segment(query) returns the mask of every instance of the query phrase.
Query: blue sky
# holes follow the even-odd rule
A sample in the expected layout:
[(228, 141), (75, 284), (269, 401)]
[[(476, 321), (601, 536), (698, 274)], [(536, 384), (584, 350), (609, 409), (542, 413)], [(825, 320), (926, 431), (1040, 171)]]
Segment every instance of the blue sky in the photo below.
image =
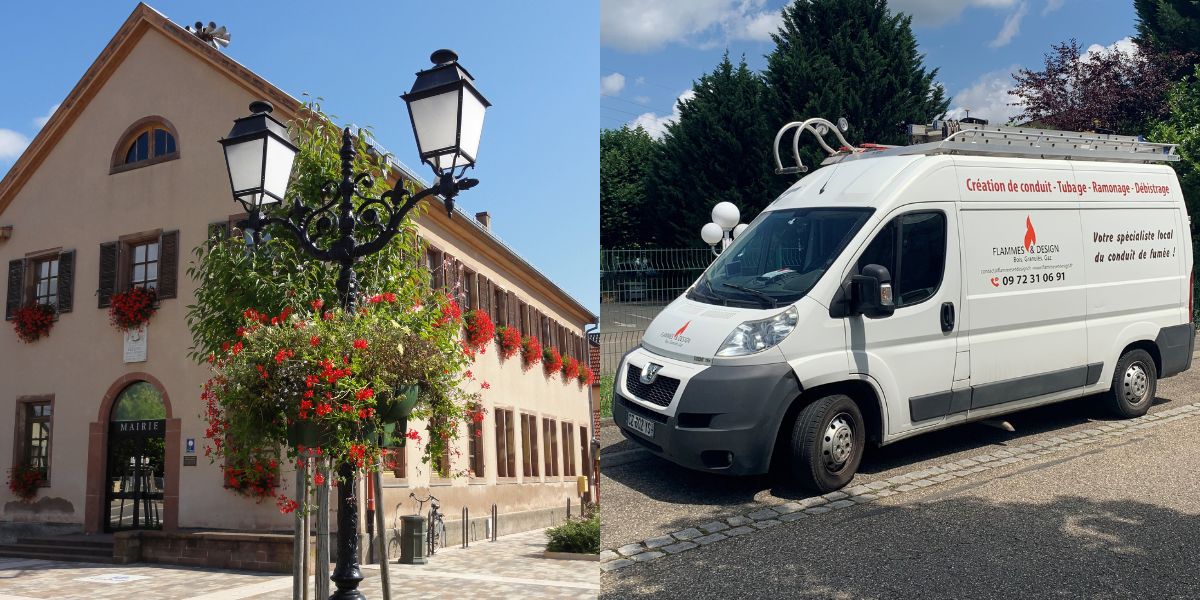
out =
[[(428, 180), (430, 171), (418, 162), (406, 109), (399, 96), (410, 88), (416, 71), (429, 65), (429, 52), (444, 46), (455, 50), (493, 106), (488, 111), (475, 175), (482, 184), (458, 198), (458, 206), (469, 213), (487, 209), (492, 215), (494, 232), (594, 313), (599, 311), (598, 120), (594, 73), (599, 69), (598, 6), (591, 2), (528, 1), (504, 3), (481, 0), (446, 4), (421, 2), (259, 2), (159, 0), (147, 3), (174, 21), (186, 25), (199, 20), (226, 25), (233, 36), (226, 53), (295, 97), (305, 92), (325, 98), (324, 108), (346, 123), (373, 126), (382, 145)], [(4, 9), (4, 35), (0, 37), (0, 55), (6, 56), (0, 75), (10, 93), (0, 95), (0, 175), (5, 173), (51, 111), (64, 98), (134, 8), (133, 1), (47, 3), (11, 2)], [(212, 132), (214, 141), (227, 131)]]
[[(610, 128), (637, 121), (656, 135), (671, 117), (676, 98), (691, 87), (691, 82), (714, 67), (727, 47), (734, 61), (743, 54), (751, 68), (761, 70), (774, 46), (768, 35), (778, 29), (780, 9), (788, 3), (783, 0), (601, 0), (601, 127)], [(1012, 85), (1011, 73), (1020, 67), (1040, 69), (1051, 45), (1075, 37), (1083, 47), (1111, 45), (1135, 34), (1132, 0), (890, 0), (889, 7), (913, 16), (913, 28), (927, 67), (939, 67), (939, 80), (952, 98), (952, 116), (961, 116), (963, 107), (971, 109), (971, 114), (1002, 123), (1020, 112), (1004, 104), (1013, 100), (1005, 93)], [(810, 115), (833, 118), (838, 115)]]

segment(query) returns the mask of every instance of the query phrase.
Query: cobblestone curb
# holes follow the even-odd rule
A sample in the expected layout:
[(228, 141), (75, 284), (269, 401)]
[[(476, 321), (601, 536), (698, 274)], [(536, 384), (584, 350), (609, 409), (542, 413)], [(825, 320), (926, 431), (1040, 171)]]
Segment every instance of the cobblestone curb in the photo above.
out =
[(612, 572), (642, 562), (650, 562), (671, 554), (679, 554), (733, 537), (752, 534), (760, 530), (798, 520), (875, 501), (879, 499), (943, 483), (1002, 466), (1035, 459), (1053, 452), (1076, 448), (1129, 434), (1172, 421), (1200, 416), (1200, 401), (1128, 420), (1104, 423), (1092, 428), (1065, 434), (1019, 446), (1010, 447), (869, 483), (850, 487), (827, 494), (775, 505), (764, 506), (743, 514), (690, 527), (670, 534), (606, 550), (601, 555), (602, 572)]

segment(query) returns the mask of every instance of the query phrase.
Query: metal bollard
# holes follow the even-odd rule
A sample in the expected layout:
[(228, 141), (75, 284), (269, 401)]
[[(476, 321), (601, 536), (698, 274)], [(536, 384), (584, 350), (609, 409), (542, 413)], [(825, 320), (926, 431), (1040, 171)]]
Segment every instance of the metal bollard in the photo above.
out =
[(567, 520), (570, 520), (571, 516), (571, 499), (569, 496), (566, 501), (566, 516)]
[(497, 504), (493, 503), (491, 509), (491, 518), (492, 522), (491, 541), (493, 542), (497, 541), (498, 533), (498, 509)]
[(462, 510), (462, 518), (461, 522), (462, 534), (462, 548), (465, 549), (469, 547), (469, 527), (470, 523), (469, 518), (469, 512), (468, 508), (464, 506)]

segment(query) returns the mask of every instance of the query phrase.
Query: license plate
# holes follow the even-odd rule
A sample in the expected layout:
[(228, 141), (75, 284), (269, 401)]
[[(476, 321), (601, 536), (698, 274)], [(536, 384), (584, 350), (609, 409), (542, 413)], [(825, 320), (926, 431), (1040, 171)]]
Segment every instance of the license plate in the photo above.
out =
[(631, 412), (627, 414), (627, 425), (632, 429), (652, 438), (654, 437), (655, 423), (641, 416)]

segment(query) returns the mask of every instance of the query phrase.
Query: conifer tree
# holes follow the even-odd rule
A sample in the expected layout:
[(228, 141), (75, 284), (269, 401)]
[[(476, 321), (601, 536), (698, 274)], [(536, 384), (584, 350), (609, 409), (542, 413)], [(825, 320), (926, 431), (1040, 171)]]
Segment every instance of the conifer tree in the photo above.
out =
[(601, 247), (605, 249), (624, 249), (649, 247), (653, 241), (653, 221), (647, 218), (646, 210), (649, 204), (646, 187), (647, 172), (652, 168), (656, 143), (642, 127), (631, 128), (624, 126), (618, 129), (603, 129), (600, 138), (600, 185)]
[[(950, 102), (936, 81), (937, 69), (926, 69), (911, 28), (911, 17), (890, 11), (885, 0), (796, 0), (783, 10), (783, 26), (773, 37), (776, 47), (769, 56), (765, 77), (770, 93), (771, 127), (773, 131), (788, 122), (819, 116), (833, 121), (844, 116), (851, 126), (846, 136), (850, 143), (905, 144), (907, 123), (928, 123), (945, 112)], [(801, 144), (802, 158), (811, 171), (826, 156), (812, 141)], [(790, 133), (780, 144), (786, 148), (785, 156), (792, 154)], [(832, 146), (833, 136), (826, 136)]]
[(651, 174), (649, 189), (654, 200), (661, 245), (675, 247), (703, 247), (699, 230), (710, 221), (711, 208), (720, 201), (729, 201), (738, 206), (748, 222), (792, 182), (774, 175), (770, 149), (775, 131), (768, 123), (768, 115), (763, 102), (766, 90), (761, 77), (749, 69), (744, 58), (735, 66), (726, 53), (715, 69), (699, 78), (693, 85), (693, 97), (680, 101), (679, 120), (669, 125), (659, 147), (655, 167)]

